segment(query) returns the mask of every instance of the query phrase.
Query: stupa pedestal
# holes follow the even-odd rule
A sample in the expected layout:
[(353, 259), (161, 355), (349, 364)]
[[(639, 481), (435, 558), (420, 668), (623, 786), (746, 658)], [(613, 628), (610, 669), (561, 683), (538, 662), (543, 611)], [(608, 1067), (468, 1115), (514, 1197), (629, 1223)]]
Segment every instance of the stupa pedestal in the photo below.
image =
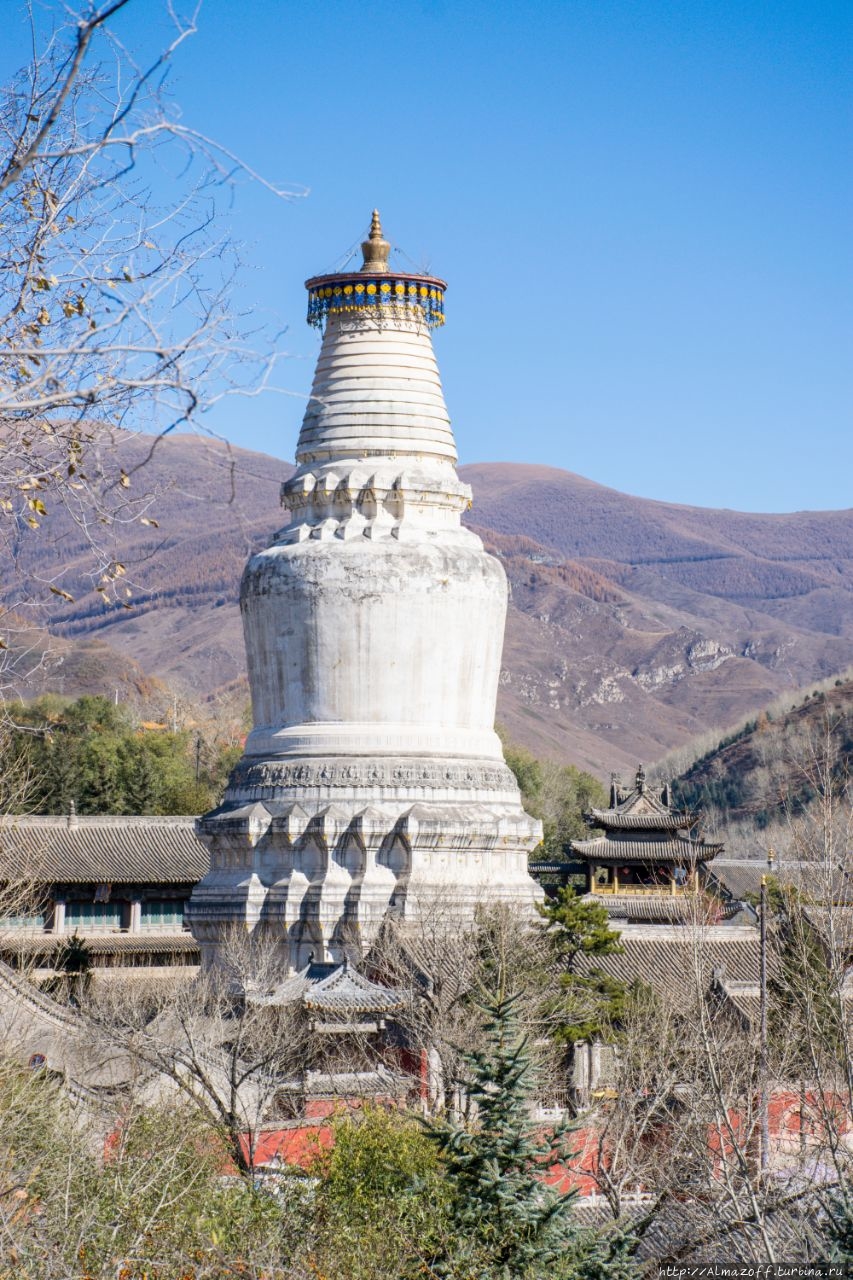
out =
[(526, 814), (493, 727), (507, 599), (504, 570), (460, 520), (472, 497), (455, 472), (456, 452), (431, 341), (431, 328), (443, 322), (444, 282), (431, 277), (390, 273), (387, 245), (375, 214), (361, 272), (309, 279), (309, 321), (325, 330), (312, 390), (297, 448), (297, 471), (281, 490), (289, 518), (270, 547), (251, 558), (242, 577), (241, 595), (254, 725), (220, 808), (199, 820), (198, 831), (211, 853), (211, 869), (193, 892), (188, 918), (208, 964), (232, 927), (264, 927), (288, 966), (335, 959), (371, 943), (387, 913), (405, 920), (429, 910), (470, 919), (479, 903), (508, 900), (530, 910), (542, 893), (527, 872), (528, 851), (541, 839), (541, 825)]

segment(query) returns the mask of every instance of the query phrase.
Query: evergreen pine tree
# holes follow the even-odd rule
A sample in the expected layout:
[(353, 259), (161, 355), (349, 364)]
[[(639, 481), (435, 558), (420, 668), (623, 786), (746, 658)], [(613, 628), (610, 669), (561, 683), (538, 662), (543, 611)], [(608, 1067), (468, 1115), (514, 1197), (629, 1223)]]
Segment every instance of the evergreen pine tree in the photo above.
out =
[(81, 790), (78, 744), (67, 735), (62, 733), (43, 756), (46, 766), (42, 785), (44, 794), (43, 808), (46, 812), (63, 814), (68, 813), (72, 802), (76, 803)]
[(609, 1247), (577, 1226), (572, 1215), (576, 1191), (556, 1189), (545, 1180), (549, 1170), (572, 1161), (571, 1126), (563, 1124), (547, 1129), (532, 1120), (530, 1106), (535, 1084), (535, 1070), (526, 1038), (519, 1033), (515, 997), (500, 994), (483, 1007), (486, 1015), (486, 1046), (462, 1056), (467, 1072), (466, 1091), (477, 1112), (473, 1124), (446, 1116), (426, 1123), (426, 1131), (438, 1149), (450, 1191), (451, 1230), (444, 1251), (432, 1264), (435, 1275), (468, 1280), (537, 1280), (541, 1278), (630, 1275), (632, 1266), (622, 1256), (617, 1269), (608, 1269)]
[(123, 791), (121, 784), (119, 763), (115, 745), (110, 739), (99, 742), (87, 743), (84, 751), (81, 771), (82, 777), (80, 800), (80, 812), (88, 814), (114, 814), (122, 812)]
[(555, 957), (563, 969), (560, 979), (561, 993), (552, 1011), (560, 1021), (557, 1038), (570, 1045), (599, 1036), (624, 1014), (627, 995), (626, 985), (593, 965), (577, 972), (576, 962), (579, 956), (603, 956), (623, 953), (619, 932), (611, 928), (606, 908), (599, 904), (585, 901), (568, 885), (555, 899), (539, 907), (540, 914), (547, 920), (546, 935)]
[(124, 807), (129, 814), (148, 815), (160, 813), (162, 809), (164, 788), (160, 770), (148, 751), (139, 748), (122, 752), (122, 772), (124, 779)]

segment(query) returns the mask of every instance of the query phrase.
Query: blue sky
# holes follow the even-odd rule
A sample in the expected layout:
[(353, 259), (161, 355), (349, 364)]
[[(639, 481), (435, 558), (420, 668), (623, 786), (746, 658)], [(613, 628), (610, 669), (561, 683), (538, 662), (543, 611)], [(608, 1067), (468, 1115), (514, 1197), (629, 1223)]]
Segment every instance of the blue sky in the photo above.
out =
[[(171, 82), (187, 121), (225, 144), (274, 181), (307, 187), (306, 198), (282, 204), (258, 187), (240, 185), (230, 216), (248, 264), (238, 303), (287, 327), (278, 383), (291, 393), (230, 404), (213, 425), (237, 444), (291, 458), (319, 341), (304, 323), (304, 278), (332, 267), (362, 235), (377, 204), (388, 236), (414, 263), (448, 279), (448, 323), (435, 340), (461, 460), (544, 462), (642, 496), (709, 506), (772, 511), (853, 506), (851, 315), (853, 5), (822, 0), (523, 0), (513, 3), (324, 0), (320, 2), (204, 0), (197, 35), (182, 51)], [(130, 43), (154, 39), (156, 0), (136, 0), (121, 27)]]

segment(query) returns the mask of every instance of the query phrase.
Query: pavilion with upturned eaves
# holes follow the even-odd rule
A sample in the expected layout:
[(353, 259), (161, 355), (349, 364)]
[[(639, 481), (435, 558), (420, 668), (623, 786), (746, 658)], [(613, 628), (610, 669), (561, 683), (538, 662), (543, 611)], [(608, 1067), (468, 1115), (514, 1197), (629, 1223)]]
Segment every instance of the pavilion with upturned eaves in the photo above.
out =
[(691, 811), (679, 811), (672, 807), (669, 786), (649, 787), (642, 764), (638, 769), (633, 788), (625, 792), (616, 777), (612, 780), (609, 808), (592, 810), (584, 816), (590, 828), (604, 829), (601, 836), (572, 842), (570, 850), (586, 864), (588, 899), (603, 904), (612, 918), (627, 921), (673, 923), (692, 918), (700, 886), (699, 869), (719, 854), (724, 846), (701, 839), (696, 832), (699, 815)]

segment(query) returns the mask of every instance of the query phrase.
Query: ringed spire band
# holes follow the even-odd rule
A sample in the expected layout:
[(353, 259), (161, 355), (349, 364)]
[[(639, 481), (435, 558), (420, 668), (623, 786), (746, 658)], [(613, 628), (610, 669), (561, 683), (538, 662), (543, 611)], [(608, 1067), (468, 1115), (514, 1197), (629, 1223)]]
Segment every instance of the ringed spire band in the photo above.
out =
[(378, 211), (374, 209), (369, 237), (362, 245), (363, 265), (359, 272), (337, 273), (310, 278), (306, 283), (309, 297), (307, 319), (309, 325), (322, 329), (328, 316), (373, 310), (378, 316), (387, 313), (414, 316), (430, 328), (439, 327), (445, 323), (444, 302), (446, 282), (438, 278), (420, 274), (390, 273), (387, 260), (391, 245), (383, 238)]

